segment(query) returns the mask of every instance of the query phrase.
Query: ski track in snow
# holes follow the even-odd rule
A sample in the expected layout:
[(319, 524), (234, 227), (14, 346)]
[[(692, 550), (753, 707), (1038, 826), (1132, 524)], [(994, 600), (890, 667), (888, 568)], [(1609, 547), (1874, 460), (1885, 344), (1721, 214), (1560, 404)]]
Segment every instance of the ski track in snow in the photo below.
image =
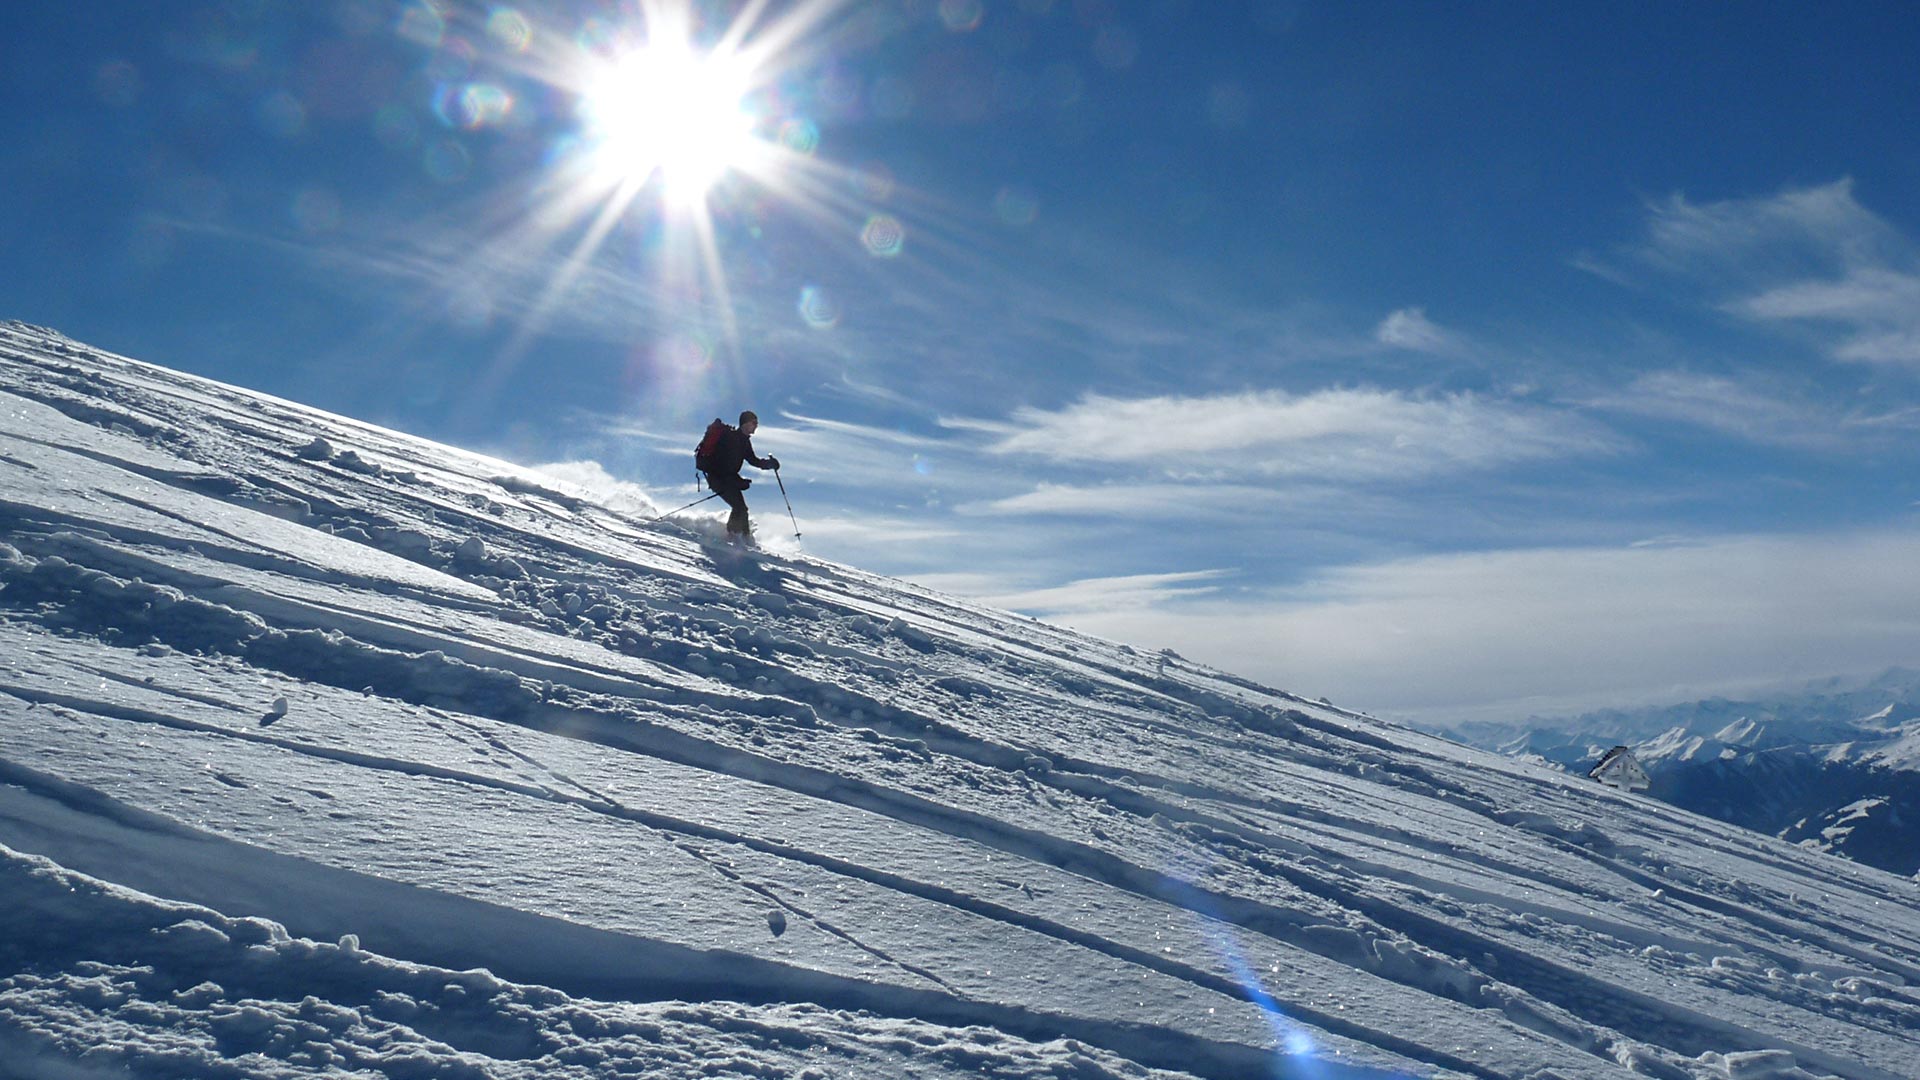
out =
[(1144, 653), (803, 556), (717, 550), (700, 522), (649, 524), (515, 466), (91, 350), (41, 329), (6, 323), (0, 331), (0, 884), (11, 922), (0, 952), (0, 1075), (691, 1075), (719, 1062), (734, 1075), (1417, 1076), (1920, 1077), (1920, 894), (1916, 884), (1164, 656)]

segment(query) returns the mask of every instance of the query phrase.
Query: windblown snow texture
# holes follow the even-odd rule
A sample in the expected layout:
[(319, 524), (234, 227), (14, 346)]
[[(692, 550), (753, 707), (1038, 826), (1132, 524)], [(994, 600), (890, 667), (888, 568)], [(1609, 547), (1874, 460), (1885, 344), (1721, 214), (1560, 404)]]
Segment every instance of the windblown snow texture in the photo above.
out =
[(713, 551), (703, 527), (653, 526), (515, 466), (99, 352), (17, 322), (0, 336), (0, 1077), (904, 1077), (1759, 1077), (1920, 1076), (1920, 902), (1914, 883), (1627, 795), (1248, 683), (1168, 655), (1149, 655), (807, 557)]

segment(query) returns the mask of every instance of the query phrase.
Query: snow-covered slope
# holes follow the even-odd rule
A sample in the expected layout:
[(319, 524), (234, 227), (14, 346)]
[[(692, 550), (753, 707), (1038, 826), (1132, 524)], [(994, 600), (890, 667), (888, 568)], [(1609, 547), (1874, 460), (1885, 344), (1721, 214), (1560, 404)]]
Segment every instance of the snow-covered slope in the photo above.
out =
[(1533, 718), (1516, 724), (1479, 723), (1457, 733), (1471, 743), (1516, 757), (1539, 759), (1583, 774), (1613, 745), (1627, 743), (1654, 780), (1648, 794), (1686, 809), (1905, 876), (1920, 877), (1920, 672), (1894, 668), (1861, 684), (1833, 678), (1757, 701), (1710, 700), (1627, 711), (1607, 710), (1559, 720)]
[(88, 349), (38, 328), (6, 323), (0, 342), (0, 1077), (538, 1076), (1035, 1077), (1915, 1077), (1920, 1069), (1920, 898), (1914, 883), (1572, 778), (1263, 688), (1169, 655), (1146, 654), (799, 555), (732, 555), (695, 527), (649, 523), (510, 465)]

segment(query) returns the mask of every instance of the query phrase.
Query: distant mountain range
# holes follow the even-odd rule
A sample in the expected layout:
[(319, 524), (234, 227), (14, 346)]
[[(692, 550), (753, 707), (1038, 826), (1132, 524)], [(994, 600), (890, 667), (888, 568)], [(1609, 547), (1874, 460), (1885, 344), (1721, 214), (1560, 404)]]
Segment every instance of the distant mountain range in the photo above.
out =
[(1746, 702), (1717, 698), (1664, 706), (1596, 711), (1569, 718), (1532, 717), (1518, 722), (1477, 722), (1452, 729), (1451, 734), (1469, 744), (1579, 772), (1587, 771), (1614, 745), (1628, 745), (1653, 780), (1649, 795), (1681, 807), (1903, 875), (1920, 877), (1920, 670), (1894, 668), (1870, 680), (1826, 679), (1794, 691)]

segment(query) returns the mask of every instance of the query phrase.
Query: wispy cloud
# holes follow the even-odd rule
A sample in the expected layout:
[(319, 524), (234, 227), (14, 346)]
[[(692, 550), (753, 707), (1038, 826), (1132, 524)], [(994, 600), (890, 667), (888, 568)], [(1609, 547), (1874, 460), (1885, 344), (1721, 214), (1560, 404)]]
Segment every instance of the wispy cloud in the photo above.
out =
[(1795, 396), (1768, 381), (1756, 378), (1743, 381), (1721, 376), (1671, 371), (1643, 374), (1622, 390), (1591, 397), (1582, 403), (1590, 408), (1620, 412), (1696, 426), (1759, 444), (1822, 450), (1841, 450), (1855, 443), (1852, 436), (1866, 427), (1860, 421), (1822, 403)]
[(1920, 363), (1920, 273), (1897, 271), (1884, 267), (1853, 268), (1842, 280), (1796, 282), (1738, 302), (1735, 309), (1759, 320), (1814, 320), (1840, 325), (1845, 336), (1833, 353), (1840, 359), (1875, 363), (1904, 364)]
[(1773, 195), (1697, 203), (1678, 193), (1648, 205), (1646, 237), (1626, 251), (1635, 260), (1675, 272), (1712, 274), (1728, 277), (1772, 275), (1879, 262), (1909, 246), (1899, 232), (1855, 199), (1853, 180), (1845, 178), (1825, 185), (1787, 189)]
[(1185, 519), (1244, 516), (1248, 505), (1269, 505), (1274, 497), (1269, 489), (1244, 485), (1209, 483), (1124, 483), (1084, 486), (1043, 483), (1030, 491), (984, 503), (957, 506), (958, 512), (993, 515), (1115, 516), (1120, 515)]
[(780, 433), (783, 437), (801, 438), (839, 439), (868, 446), (889, 448), (895, 452), (915, 453), (932, 451), (942, 448), (939, 440), (899, 429), (860, 424), (788, 411), (781, 414), (783, 419), (791, 423), (790, 427), (768, 427), (763, 417), (763, 429)]
[(1920, 406), (1907, 406), (1894, 408), (1883, 412), (1859, 414), (1852, 419), (1852, 423), (1857, 427), (1870, 430), (1891, 430), (1906, 431), (1920, 429)]
[(856, 546), (863, 545), (877, 547), (885, 545), (916, 544), (952, 539), (959, 535), (959, 531), (920, 519), (891, 516), (850, 517), (842, 515), (822, 517), (809, 515), (803, 525), (804, 535), (818, 539), (828, 539)]
[(1427, 397), (1393, 389), (1330, 389), (1303, 395), (1267, 390), (1209, 397), (1114, 398), (1093, 394), (1061, 410), (1020, 409), (1005, 423), (947, 419), (947, 425), (996, 436), (988, 449), (995, 454), (1152, 466), (1172, 474), (1205, 475), (1231, 467), (1272, 475), (1309, 474), (1347, 479), (1392, 479), (1615, 451), (1622, 445), (1617, 436), (1599, 424), (1565, 412), (1465, 394)]
[(1389, 347), (1427, 353), (1444, 354), (1456, 352), (1460, 344), (1456, 335), (1444, 330), (1429, 319), (1422, 308), (1410, 307), (1395, 311), (1386, 317), (1375, 329), (1374, 336), (1376, 342)]
[(1892, 529), (1811, 535), (1718, 537), (1637, 547), (1510, 550), (1430, 556), (1336, 569), (1299, 588), (1230, 597), (1145, 596), (1134, 606), (1087, 607), (1057, 615), (1061, 622), (1143, 647), (1169, 646), (1295, 692), (1329, 695), (1352, 707), (1437, 720), (1575, 710), (1634, 700), (1678, 699), (1710, 692), (1911, 662), (1920, 633), (1920, 531)]
[(1697, 203), (1677, 194), (1648, 207), (1646, 235), (1608, 260), (1588, 260), (1588, 267), (1620, 280), (1646, 272), (1687, 281), (1715, 295), (1721, 310), (1758, 323), (1815, 322), (1834, 331), (1829, 354), (1840, 360), (1899, 365), (1920, 364), (1920, 244), (1859, 202), (1850, 178), (1824, 185), (1787, 190), (1768, 197)]
[(826, 485), (890, 492), (895, 500), (938, 498), (944, 502), (988, 498), (1004, 492), (1007, 479), (982, 468), (975, 450), (964, 443), (875, 424), (860, 424), (784, 412), (771, 427), (766, 420), (755, 440), (757, 449), (796, 463), (805, 462), (808, 476)]
[(1049, 588), (985, 596), (980, 599), (995, 606), (1032, 613), (1046, 618), (1126, 611), (1210, 595), (1219, 591), (1215, 581), (1226, 572), (1221, 570), (1200, 570), (1180, 572), (1088, 578)]

